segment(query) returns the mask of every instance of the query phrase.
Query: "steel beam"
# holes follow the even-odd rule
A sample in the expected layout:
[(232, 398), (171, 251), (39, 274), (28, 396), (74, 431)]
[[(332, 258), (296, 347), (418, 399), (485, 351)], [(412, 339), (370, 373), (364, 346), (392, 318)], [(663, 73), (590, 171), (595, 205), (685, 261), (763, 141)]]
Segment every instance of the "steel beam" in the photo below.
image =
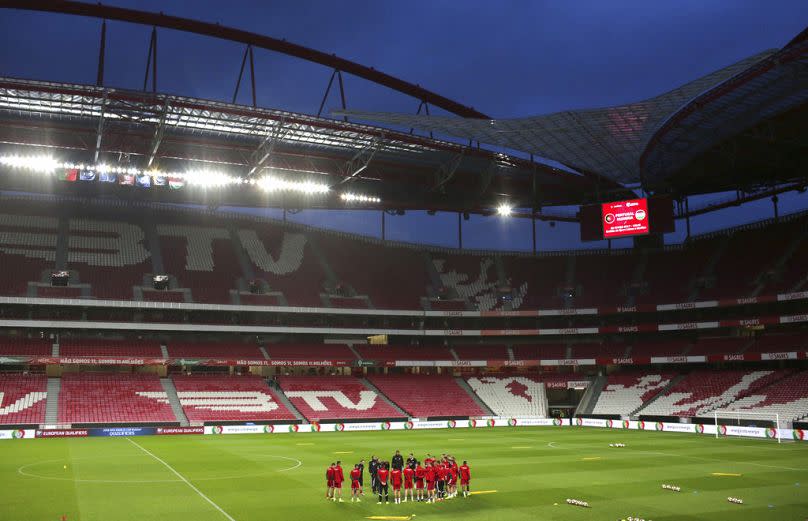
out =
[(346, 162), (342, 169), (344, 177), (336, 183), (336, 186), (346, 183), (352, 180), (368, 167), (375, 155), (383, 146), (384, 141), (382, 137), (377, 137), (355, 154), (350, 160)]
[(96, 132), (96, 138), (94, 152), (94, 162), (97, 163), (99, 158), (102, 139), (103, 135), (105, 120), (107, 105), (108, 98), (107, 97), (107, 91), (105, 88), (101, 104), (101, 112), (100, 114)]
[(290, 131), (292, 127), (286, 127), (282, 119), (267, 135), (256, 150), (254, 151), (249, 160), (250, 168), (247, 176), (253, 176), (259, 171), (271, 156), (276, 146)]
[(164, 104), (162, 113), (159, 121), (155, 129), (148, 154), (147, 153), (148, 158), (146, 166), (147, 168), (152, 166), (159, 147), (162, 141), (165, 130), (165, 124), (167, 115), (170, 109), (167, 100)]
[(447, 183), (453, 178), (459, 167), (462, 162), (462, 160), (467, 148), (462, 148), (459, 153), (453, 155), (449, 161), (441, 165), (435, 173), (436, 182), (432, 189), (432, 191), (442, 190)]
[(424, 101), (462, 117), (490, 119), (488, 116), (472, 108), (408, 82), (377, 70), (331, 54), (279, 39), (216, 24), (163, 14), (98, 4), (94, 4), (64, 0), (0, 0), (0, 8), (12, 8), (33, 11), (52, 12), (114, 20), (156, 27), (160, 27), (242, 43), (277, 52), (336, 69)]

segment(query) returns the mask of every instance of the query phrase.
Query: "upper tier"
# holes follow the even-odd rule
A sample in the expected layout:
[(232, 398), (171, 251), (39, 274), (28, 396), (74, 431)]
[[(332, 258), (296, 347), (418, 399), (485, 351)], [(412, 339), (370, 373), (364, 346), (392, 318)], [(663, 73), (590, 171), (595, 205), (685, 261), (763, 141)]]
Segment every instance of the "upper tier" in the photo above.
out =
[[(799, 268), (808, 246), (802, 230), (808, 223), (805, 216), (782, 223), (695, 240), (688, 246), (661, 251), (623, 251), (539, 256), (453, 252), (398, 244), (268, 221), (212, 215), (202, 212), (123, 208), (3, 199), (0, 220), (0, 295), (244, 304), (401, 309), (509, 310), (554, 307), (624, 306), (721, 298), (736, 298), (799, 290), (807, 273)], [(70, 288), (50, 287), (50, 272), (57, 269), (70, 271)], [(154, 291), (151, 279), (151, 274), (169, 274), (169, 291)], [(250, 281), (262, 289), (260, 299), (250, 292)]]

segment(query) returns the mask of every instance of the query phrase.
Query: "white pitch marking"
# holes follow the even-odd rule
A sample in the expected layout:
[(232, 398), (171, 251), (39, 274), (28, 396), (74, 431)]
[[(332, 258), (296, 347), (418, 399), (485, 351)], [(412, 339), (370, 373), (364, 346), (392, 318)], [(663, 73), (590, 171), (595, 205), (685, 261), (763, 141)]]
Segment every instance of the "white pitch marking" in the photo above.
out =
[(128, 437), (125, 439), (162, 464), (184, 482), (201, 497), (211, 505), (230, 521), (237, 521), (226, 512), (177, 471), (167, 463)]
[(557, 442), (550, 442), (546, 445), (548, 445), (548, 447), (555, 448), (559, 448), (554, 444)]
[[(21, 466), (17, 469), (17, 473), (23, 476), (34, 478), (47, 480), (68, 481), (79, 483), (123, 484), (177, 483), (183, 482), (179, 479), (163, 480), (119, 480), (97, 479), (78, 479), (34, 474), (27, 471), (29, 468), (52, 463), (61, 463), (65, 460), (59, 459), (45, 460), (28, 464)], [(220, 481), (241, 479), (268, 476), (269, 472), (264, 473), (246, 474), (241, 474), (233, 476), (221, 476), (202, 478), (196, 478), (195, 481)], [(274, 472), (284, 472), (296, 469), (302, 465), (302, 461), (291, 457), (261, 454), (262, 456), (267, 457), (295, 462), (293, 466), (273, 471)], [(94, 459), (101, 459), (101, 457), (93, 458), (78, 458), (79, 460)]]

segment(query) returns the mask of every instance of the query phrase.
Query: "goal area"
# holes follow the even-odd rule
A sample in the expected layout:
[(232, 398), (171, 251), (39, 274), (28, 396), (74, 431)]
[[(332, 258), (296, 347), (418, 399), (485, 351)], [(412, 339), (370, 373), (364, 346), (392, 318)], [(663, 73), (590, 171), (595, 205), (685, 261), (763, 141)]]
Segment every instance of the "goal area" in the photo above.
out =
[[(781, 424), (781, 419), (779, 413), (774, 413), (756, 412), (747, 410), (727, 409), (717, 409), (713, 411), (713, 417), (715, 425), (715, 437), (718, 438), (723, 435), (722, 429), (729, 426), (741, 428), (744, 427), (764, 427), (774, 429), (770, 436), (767, 431), (766, 438), (772, 439), (776, 439), (778, 443), (782, 443), (782, 429), (789, 427), (785, 421)], [(749, 437), (761, 437), (750, 434)], [(741, 433), (735, 435), (744, 436)]]

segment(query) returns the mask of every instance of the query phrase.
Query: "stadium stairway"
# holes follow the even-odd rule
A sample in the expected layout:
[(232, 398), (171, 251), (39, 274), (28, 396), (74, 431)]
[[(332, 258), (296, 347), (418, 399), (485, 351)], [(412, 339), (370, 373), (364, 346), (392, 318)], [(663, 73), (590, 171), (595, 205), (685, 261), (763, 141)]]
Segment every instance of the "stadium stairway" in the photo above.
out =
[[(285, 394), (281, 388), (274, 382), (270, 380), (265, 380), (265, 382), (273, 391), (279, 402), (286, 407), (289, 411), (293, 413), (297, 420), (301, 423), (307, 423), (307, 420), (293, 404)], [(263, 353), (266, 353), (265, 349)]]
[(585, 415), (591, 414), (598, 401), (598, 399), (607, 382), (607, 377), (603, 375), (597, 375), (587, 388), (578, 405), (574, 413), (574, 416)]
[[(361, 382), (369, 389), (376, 393), (381, 399), (396, 410), (402, 417), (409, 418), (410, 416), (394, 402), (382, 392), (366, 378), (360, 378)], [(351, 347), (352, 351), (354, 349)]]
[(508, 346), (507, 349), (508, 356), (508, 360), (512, 360), (511, 361), (515, 360), (515, 356), (513, 351), (512, 346)]
[(265, 346), (261, 345), (260, 347), (259, 345), (259, 350), (264, 358), (268, 360), (270, 358)]
[(47, 387), (46, 409), (45, 416), (45, 423), (52, 425), (58, 423), (58, 409), (59, 397), (61, 386), (61, 380), (58, 378), (48, 378)]
[(487, 405), (473, 390), (469, 385), (464, 378), (460, 377), (455, 377), (455, 380), (461, 388), (463, 388), (481, 409), (487, 413), (485, 414), (492, 416), (497, 416)]
[(189, 422), (184, 412), (176, 391), (173, 381), (169, 378), (160, 378), (161, 384), (166, 394), (170, 406), (177, 420), (181, 426), (185, 427), (189, 426)]
[(354, 347), (353, 344), (347, 344), (347, 345), (350, 350), (355, 356), (357, 360), (361, 360), (363, 358), (362, 357), (359, 353)]
[(634, 418), (638, 416), (641, 411), (654, 402), (667, 394), (669, 390), (679, 383), (682, 380), (686, 377), (686, 375), (680, 374), (670, 380), (668, 384), (659, 390), (657, 394), (647, 401), (640, 406), (640, 407), (629, 413), (629, 417)]
[(170, 358), (167, 348), (166, 344), (162, 342), (161, 342), (160, 346), (161, 354), (163, 358)]

